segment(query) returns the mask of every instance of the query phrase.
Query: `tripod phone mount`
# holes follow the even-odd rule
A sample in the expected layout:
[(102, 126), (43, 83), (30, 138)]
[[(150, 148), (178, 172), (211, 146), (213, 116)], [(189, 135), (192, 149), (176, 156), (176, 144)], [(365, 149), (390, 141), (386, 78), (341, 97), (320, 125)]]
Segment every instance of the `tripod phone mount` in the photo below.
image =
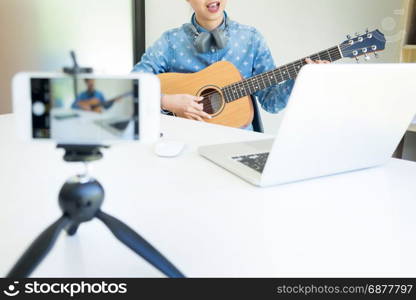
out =
[[(179, 278), (185, 277), (182, 273), (148, 242), (124, 223), (108, 214), (104, 213), (101, 209), (105, 194), (103, 186), (95, 179), (89, 176), (87, 167), (89, 162), (95, 161), (102, 158), (101, 148), (108, 148), (108, 146), (100, 145), (58, 145), (57, 148), (63, 148), (65, 151), (64, 160), (68, 162), (83, 162), (87, 168), (84, 174), (75, 176), (67, 180), (59, 192), (59, 205), (63, 213), (60, 218), (41, 233), (23, 254), (8, 274), (6, 278), (21, 278), (28, 277), (48, 254), (54, 245), (61, 231), (65, 230), (69, 236), (75, 235), (81, 223), (87, 222), (95, 218), (97, 218), (104, 223), (118, 240), (144, 259), (168, 277)], [(83, 70), (93, 70), (90, 68), (79, 68), (76, 62), (75, 53), (71, 52), (71, 55), (74, 61), (74, 66), (71, 70), (76, 70), (74, 76), (75, 80), (78, 73)]]
[(74, 95), (76, 100), (79, 93), (78, 92), (78, 75), (81, 74), (89, 74), (93, 73), (93, 68), (89, 67), (80, 67), (78, 64), (75, 52), (70, 50), (70, 54), (73, 65), (72, 67), (65, 67), (61, 70), (65, 73), (72, 76), (73, 78)]
[[(168, 277), (179, 278), (184, 278), (183, 274), (157, 250), (143, 238), (124, 223), (108, 214), (104, 213), (101, 209), (105, 194), (103, 186), (95, 179), (90, 177), (86, 171), (85, 174), (75, 176), (67, 180), (59, 192), (59, 205), (63, 214), (58, 220), (41, 233), (25, 252), (7, 275), (8, 278), (21, 278), (28, 277), (46, 256), (54, 245), (61, 231), (65, 230), (69, 236), (75, 235), (81, 223), (87, 222), (95, 218), (97, 218), (107, 226), (117, 239)], [(64, 160), (68, 162), (83, 162), (86, 164), (91, 161), (100, 159), (102, 156), (100, 149), (106, 146), (58, 145), (58, 148), (65, 148)]]

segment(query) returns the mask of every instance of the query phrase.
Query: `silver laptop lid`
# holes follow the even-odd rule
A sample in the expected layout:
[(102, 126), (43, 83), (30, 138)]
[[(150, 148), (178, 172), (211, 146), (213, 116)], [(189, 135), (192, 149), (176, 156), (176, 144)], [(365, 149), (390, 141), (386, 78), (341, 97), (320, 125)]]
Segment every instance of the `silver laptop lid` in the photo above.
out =
[(298, 77), (287, 107), (286, 112), (262, 176), (261, 185), (270, 185), (295, 181), (379, 165), (390, 158), (416, 112), (416, 64), (340, 65), (309, 65), (304, 67)]

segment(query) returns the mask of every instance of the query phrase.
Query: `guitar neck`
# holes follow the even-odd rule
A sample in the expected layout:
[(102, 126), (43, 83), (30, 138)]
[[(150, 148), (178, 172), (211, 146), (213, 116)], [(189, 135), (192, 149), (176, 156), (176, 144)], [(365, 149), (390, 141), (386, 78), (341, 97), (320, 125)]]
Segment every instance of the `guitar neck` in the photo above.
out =
[(326, 60), (332, 62), (339, 60), (343, 57), (338, 45), (328, 49), (285, 65), (273, 70), (241, 81), (222, 88), (222, 91), (226, 102), (228, 103), (246, 96), (251, 95), (258, 91), (265, 89), (271, 86), (276, 85), (285, 81), (296, 78), (301, 68), (307, 64), (305, 60), (309, 58), (313, 60)]
[(133, 92), (129, 91), (131, 92), (127, 92), (120, 95), (111, 99), (107, 100), (107, 102), (113, 102), (117, 100), (117, 99), (124, 98), (128, 96), (134, 95), (133, 94)]

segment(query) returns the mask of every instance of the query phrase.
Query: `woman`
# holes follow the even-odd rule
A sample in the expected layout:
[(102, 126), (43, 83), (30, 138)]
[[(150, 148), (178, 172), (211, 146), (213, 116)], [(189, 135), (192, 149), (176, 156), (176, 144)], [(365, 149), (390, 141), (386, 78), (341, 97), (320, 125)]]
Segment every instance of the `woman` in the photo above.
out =
[[(241, 24), (229, 19), (225, 11), (227, 0), (187, 0), (194, 10), (191, 22), (166, 32), (146, 51), (141, 60), (134, 68), (134, 72), (147, 72), (158, 74), (167, 72), (190, 73), (199, 71), (218, 61), (225, 60), (231, 62), (237, 67), (245, 79), (271, 70), (276, 68), (270, 51), (263, 37), (255, 28)], [(210, 116), (203, 111), (203, 105), (198, 103), (202, 98), (189, 95), (163, 95), (161, 102), (162, 109), (172, 112), (181, 117), (202, 121)], [(294, 83), (292, 79), (283, 83), (258, 92), (254, 94), (264, 109), (271, 113), (277, 113), (285, 108)], [(326, 63), (322, 60), (315, 63)], [(314, 63), (309, 59), (307, 63)], [(245, 129), (252, 129), (251, 125)]]

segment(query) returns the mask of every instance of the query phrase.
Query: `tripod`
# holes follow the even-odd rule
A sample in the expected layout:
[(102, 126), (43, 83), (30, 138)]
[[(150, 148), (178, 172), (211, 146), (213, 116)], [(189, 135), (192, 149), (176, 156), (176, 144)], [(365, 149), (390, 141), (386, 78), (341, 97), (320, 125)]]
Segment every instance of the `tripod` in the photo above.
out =
[[(100, 208), (104, 199), (104, 190), (101, 184), (87, 173), (76, 176), (69, 179), (62, 187), (59, 194), (59, 204), (63, 214), (58, 220), (41, 233), (25, 252), (14, 266), (7, 276), (9, 278), (19, 278), (28, 277), (46, 256), (54, 245), (61, 231), (65, 230), (69, 236), (75, 235), (80, 224), (91, 220), (96, 217), (106, 225), (118, 240), (124, 244), (168, 277), (181, 278), (185, 276), (182, 273), (148, 242), (125, 224), (119, 220), (103, 212)], [(70, 162), (89, 162), (103, 158), (99, 148), (103, 146), (58, 145), (58, 148), (65, 148), (65, 153), (64, 160)]]

